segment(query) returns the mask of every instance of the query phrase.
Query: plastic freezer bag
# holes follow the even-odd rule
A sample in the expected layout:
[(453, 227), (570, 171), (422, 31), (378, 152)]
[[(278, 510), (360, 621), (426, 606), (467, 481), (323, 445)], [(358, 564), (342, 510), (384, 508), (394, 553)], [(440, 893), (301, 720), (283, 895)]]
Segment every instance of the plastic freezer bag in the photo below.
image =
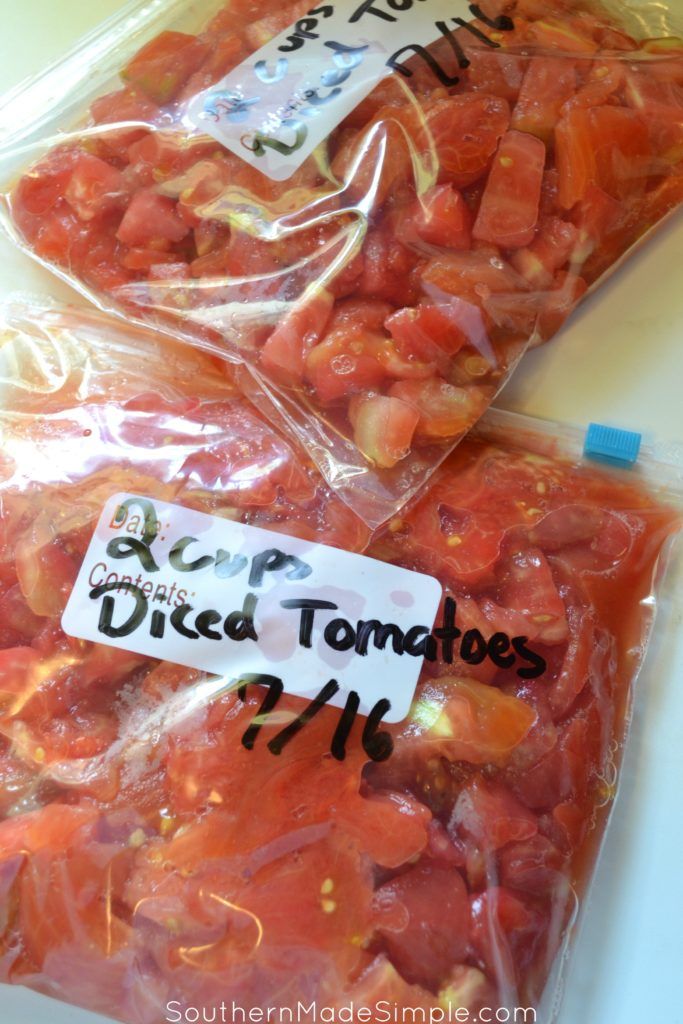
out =
[(681, 202), (683, 183), (683, 30), (668, 5), (580, 5), (529, 0), (479, 7), (449, 0), (396, 4), (284, 5), (261, 0), (196, 4), (135, 5), (44, 76), (8, 97), (1, 110), (5, 223), (18, 242), (102, 305), (158, 323), (249, 366), (331, 483), (371, 526), (379, 525), (407, 501), (489, 404), (526, 349), (553, 335), (571, 310), (633, 244)]
[[(387, 1009), (436, 1022), (459, 1009), (530, 1007), (551, 1021), (561, 964), (611, 807), (634, 679), (647, 646), (665, 544), (681, 523), (665, 475), (614, 474), (559, 455), (561, 429), (507, 415), (501, 431), (464, 440), (417, 504), (375, 538), (305, 465), (300, 455), (242, 402), (203, 356), (164, 348), (149, 334), (126, 335), (95, 315), (13, 307), (4, 312), (0, 582), (0, 977), (135, 1024), (223, 1012), (235, 1022), (251, 1011), (285, 1021), (303, 1005), (311, 1020), (386, 1020)], [(331, 552), (332, 578), (303, 574), (296, 560), (266, 562), (281, 612), (266, 622), (264, 574), (245, 577), (256, 527), (318, 567)], [(124, 629), (120, 605), (136, 588), (147, 597), (146, 611), (165, 623), (165, 661), (148, 655), (155, 628)], [(168, 557), (177, 587), (158, 592), (178, 512), (205, 532), (177, 540)], [(414, 695), (400, 722), (390, 716), (412, 653)], [(208, 627), (224, 667), (209, 674), (195, 666)], [(413, 630), (367, 618), (390, 597)], [(215, 530), (242, 531), (245, 546), (220, 553), (209, 540)], [(374, 665), (382, 696), (367, 713), (366, 664)], [(398, 583), (372, 589), (387, 574), (411, 574), (413, 591)], [(436, 580), (438, 612), (410, 601), (425, 586), (433, 602)], [(293, 696), (300, 675), (313, 672), (311, 696)], [(241, 572), (246, 599), (234, 619), (232, 596)], [(291, 596), (304, 592), (307, 612), (292, 611)], [(355, 559), (357, 580), (344, 584), (347, 560)], [(342, 694), (330, 691), (330, 658)], [(273, 656), (284, 635), (290, 655)], [(73, 606), (85, 572), (89, 586)], [(101, 643), (86, 639), (94, 621)], [(262, 669), (243, 671), (255, 656)]]

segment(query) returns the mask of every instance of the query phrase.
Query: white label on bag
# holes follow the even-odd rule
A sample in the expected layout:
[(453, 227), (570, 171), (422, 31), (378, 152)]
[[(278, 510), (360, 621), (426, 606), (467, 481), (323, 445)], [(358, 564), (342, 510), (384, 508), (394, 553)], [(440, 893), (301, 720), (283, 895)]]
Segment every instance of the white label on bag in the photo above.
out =
[(423, 661), (420, 646), (430, 634), (441, 597), (441, 586), (435, 578), (366, 557), (137, 495), (117, 494), (106, 502), (61, 621), (68, 635), (224, 676), (235, 685), (249, 676), (277, 677), (285, 692), (313, 700), (327, 686), (325, 702), (343, 708), (352, 690), (359, 696), (359, 713), (369, 715), (381, 700), (391, 704), (382, 716), (386, 722), (399, 722), (408, 714)]
[[(428, 68), (442, 86), (453, 86), (459, 79), (460, 69), (469, 65), (455, 31), (464, 27), (480, 45), (499, 46), (489, 34), (512, 29), (510, 18), (488, 19), (476, 5), (458, 0), (341, 0), (314, 7), (210, 88), (192, 98), (185, 116), (190, 126), (204, 131), (273, 180), (286, 180), (346, 116), (370, 93), (382, 78), (393, 72), (408, 84), (414, 71), (405, 64), (412, 59)], [(446, 41), (438, 58), (424, 48), (438, 39)], [(476, 16), (486, 31), (467, 23)]]

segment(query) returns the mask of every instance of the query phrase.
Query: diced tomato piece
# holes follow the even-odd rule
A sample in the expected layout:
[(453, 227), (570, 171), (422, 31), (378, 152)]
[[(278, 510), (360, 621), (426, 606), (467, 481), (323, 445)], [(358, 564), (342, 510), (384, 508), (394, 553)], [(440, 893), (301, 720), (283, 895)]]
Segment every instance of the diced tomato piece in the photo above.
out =
[(613, 96), (621, 87), (624, 80), (624, 73), (623, 60), (615, 59), (596, 59), (580, 88), (566, 100), (562, 108), (562, 114), (572, 109), (579, 108), (587, 109), (600, 106), (611, 101)]
[(565, 891), (568, 897), (570, 888), (562, 871), (566, 859), (561, 852), (551, 841), (541, 834), (535, 834), (527, 839), (511, 843), (499, 853), (500, 877), (501, 884), (507, 888), (526, 890), (535, 895), (542, 894), (557, 898)]
[(15, 192), (14, 201), (21, 216), (41, 217), (54, 208), (63, 198), (75, 166), (79, 158), (78, 151), (63, 147), (57, 148), (20, 179)]
[[(155, 124), (160, 115), (159, 108), (150, 100), (131, 89), (123, 89), (98, 98), (93, 102), (90, 109), (93, 122), (98, 125), (112, 125), (112, 128), (102, 135), (102, 145), (116, 157), (124, 160), (127, 150), (130, 145), (147, 134), (151, 125)], [(118, 128), (118, 124), (137, 121), (139, 127)]]
[[(349, 993), (353, 1006), (357, 1008), (357, 1021), (363, 1020), (367, 1014), (358, 1012), (368, 1010), (372, 1015), (374, 1008), (386, 1001), (387, 1006), (404, 1006), (413, 1008), (413, 1012), (420, 1018), (423, 1012), (427, 1021), (430, 1014), (436, 1018), (440, 1010), (440, 998), (418, 985), (410, 985), (389, 961), (385, 955), (378, 955), (353, 983)], [(464, 994), (454, 989), (451, 999), (453, 1005), (459, 1007), (465, 1005), (464, 1000), (474, 988), (477, 995), (482, 990), (486, 999), (486, 984), (482, 974), (475, 980), (480, 984), (468, 984), (469, 979), (463, 979)]]
[(391, 468), (408, 454), (419, 418), (419, 414), (415, 408), (398, 398), (381, 395), (354, 396), (349, 407), (349, 415), (354, 428), (354, 439), (360, 451), (380, 467)]
[(60, 539), (52, 536), (42, 524), (36, 523), (17, 541), (16, 556), (17, 574), (22, 593), (31, 611), (38, 616), (53, 616), (62, 613), (76, 578), (78, 569), (75, 561), (66, 551)]
[(603, 240), (606, 235), (617, 225), (622, 215), (622, 208), (618, 201), (610, 196), (596, 184), (590, 183), (587, 187), (583, 196), (572, 211), (571, 217), (578, 230), (575, 256), (578, 262), (584, 261)]
[(260, 364), (266, 372), (272, 373), (276, 378), (290, 384), (302, 381), (308, 354), (320, 339), (328, 323), (333, 305), (333, 297), (329, 291), (321, 289), (312, 297), (298, 302), (270, 335), (260, 352), (259, 358)]
[(505, 763), (530, 730), (536, 719), (536, 712), (525, 701), (504, 694), (496, 687), (470, 679), (451, 676), (441, 676), (422, 691), (413, 707), (410, 720), (400, 736), (401, 741), (424, 751), (427, 757), (445, 756), (451, 761), (462, 760), (476, 765)]
[(360, 326), (376, 332), (380, 331), (393, 308), (389, 302), (380, 299), (367, 297), (354, 297), (337, 302), (334, 306), (329, 325), (330, 331), (343, 326), (350, 330)]
[(463, 77), (467, 89), (477, 92), (503, 98), (513, 106), (517, 99), (524, 75), (527, 60), (520, 56), (503, 53), (501, 49), (491, 52), (485, 47), (476, 46), (466, 47), (466, 56), (470, 63)]
[(456, 249), (469, 249), (471, 244), (471, 233), (472, 215), (460, 192), (449, 185), (440, 185), (430, 190), (416, 201), (412, 222), (420, 238), (433, 245)]
[[(159, 114), (159, 110), (157, 106), (131, 89), (125, 88), (118, 91), (106, 94), (94, 100), (90, 109), (94, 123), (99, 125), (106, 124), (116, 125), (127, 121), (140, 122), (140, 128), (127, 131), (128, 135), (139, 137), (147, 132)], [(132, 137), (127, 144), (130, 145), (134, 141)]]
[(450, 967), (464, 958), (467, 949), (469, 909), (464, 881), (457, 870), (419, 863), (406, 873), (381, 886), (375, 894), (375, 904), (379, 910), (379, 930), (391, 961), (409, 983), (420, 984), (429, 989), (436, 989), (446, 978)]
[(239, 33), (230, 33), (218, 37), (216, 41), (209, 34), (208, 38), (216, 45), (198, 70), (188, 78), (179, 96), (180, 101), (190, 100), (206, 89), (217, 82), (248, 56), (246, 44)]
[(526, 841), (538, 833), (537, 817), (515, 798), (506, 787), (486, 781), (477, 777), (462, 789), (456, 801), (448, 828), (484, 849), (497, 850), (511, 842)]
[(391, 194), (404, 186), (411, 178), (412, 167), (410, 154), (404, 129), (394, 115), (394, 111), (390, 108), (380, 110), (360, 135), (356, 130), (341, 135), (338, 148), (332, 162), (332, 172), (344, 185), (343, 195), (345, 200), (362, 207), (369, 213), (383, 206)]
[(152, 264), (149, 269), (149, 281), (181, 281), (190, 279), (190, 269), (187, 263), (179, 261), (166, 261)]
[(165, 252), (158, 249), (148, 248), (137, 248), (135, 247), (128, 250), (121, 258), (121, 265), (132, 271), (144, 271), (149, 273), (153, 267), (159, 267), (162, 263), (171, 264), (176, 263), (178, 258), (176, 254), (172, 252)]
[(590, 184), (595, 183), (596, 173), (592, 136), (587, 112), (580, 109), (573, 109), (566, 112), (555, 127), (555, 148), (557, 169), (559, 174), (559, 200), (562, 207), (568, 210), (584, 197)]
[(423, 289), (433, 302), (443, 303), (450, 296), (458, 297), (459, 301), (453, 299), (447, 300), (450, 307), (449, 317), (459, 317), (461, 328), (472, 347), (479, 351), (488, 351), (488, 336), (481, 308), (486, 309), (491, 295), (501, 294), (509, 296), (531, 290), (528, 282), (503, 259), (495, 246), (480, 247), (468, 253), (453, 253), (443, 254), (429, 261), (420, 273)]
[(395, 383), (389, 389), (390, 395), (403, 401), (416, 410), (419, 417), (415, 434), (424, 439), (436, 440), (456, 437), (469, 428), (483, 411), (485, 399), (480, 388), (462, 388), (452, 385), (438, 376), (422, 381), (406, 380)]
[(254, 50), (258, 50), (277, 35), (296, 22), (308, 12), (310, 7), (308, 0), (296, 0), (296, 2), (287, 4), (274, 11), (270, 10), (265, 16), (247, 24), (245, 30), (245, 36), (250, 47)]
[(194, 36), (172, 31), (166, 31), (161, 33), (143, 47), (124, 68), (121, 74), (123, 79), (132, 86), (157, 103), (162, 104), (168, 103), (176, 97), (190, 76), (199, 69), (210, 51), (209, 46)]
[(42, 623), (40, 617), (35, 615), (29, 606), (23, 594), (19, 584), (15, 584), (0, 595), (0, 647), (8, 647), (28, 641), (38, 632)]
[[(201, 257), (220, 249), (227, 245), (229, 238), (229, 228), (225, 225), (215, 221), (207, 219), (203, 220), (198, 218), (192, 213), (192, 219), (197, 222), (194, 224), (193, 237), (197, 256)], [(178, 207), (179, 213), (187, 223), (187, 206), (181, 202)]]
[(474, 237), (481, 241), (488, 242), (507, 248), (518, 248), (529, 244), (533, 239), (538, 217), (545, 158), (545, 147), (542, 141), (534, 136), (511, 130), (503, 138), (496, 154), (473, 229)]
[(440, 181), (452, 183), (456, 188), (463, 188), (478, 180), (487, 170), (501, 138), (508, 128), (510, 116), (508, 104), (499, 97), (471, 94), (450, 97), (436, 101), (425, 109), (425, 127), (430, 144), (435, 147), (438, 164), (436, 168)]
[[(590, 770), (590, 757), (587, 745), (587, 733), (586, 724), (581, 718), (575, 718), (566, 726), (553, 748), (532, 766), (514, 776), (511, 783), (516, 794), (528, 807), (538, 812), (551, 809), (570, 797), (575, 797), (583, 787), (583, 781)], [(582, 678), (581, 687), (586, 682)]]
[(565, 18), (550, 18), (533, 21), (527, 31), (527, 38), (546, 48), (571, 53), (590, 54), (598, 51), (598, 45), (592, 37), (591, 33), (583, 28), (578, 19)]
[(645, 179), (652, 169), (652, 157), (647, 127), (639, 113), (623, 107), (603, 106), (588, 110), (574, 109), (565, 114), (556, 127), (556, 150), (557, 166), (560, 176), (559, 202), (566, 210), (585, 197), (591, 184), (597, 185), (611, 196), (618, 199), (623, 198), (630, 192), (640, 193)]
[(128, 196), (123, 176), (116, 168), (95, 156), (84, 152), (78, 158), (65, 191), (65, 199), (82, 221), (89, 221), (125, 206)]
[(377, 352), (387, 343), (380, 333), (367, 331), (360, 327), (350, 326), (331, 329), (323, 340), (312, 349), (306, 360), (305, 375), (322, 402), (329, 402), (367, 390), (371, 390), (380, 385), (387, 377), (387, 371), (377, 358)]
[(409, 275), (417, 261), (416, 254), (401, 243), (392, 230), (392, 224), (369, 233), (362, 251), (363, 267), (357, 290), (358, 294), (373, 298), (382, 299), (399, 304), (411, 299), (411, 285)]
[(136, 193), (126, 211), (117, 232), (117, 236), (120, 241), (130, 246), (153, 247), (152, 243), (168, 243), (179, 242), (188, 234), (190, 229), (177, 214), (175, 204), (171, 199), (150, 189)]
[(564, 604), (557, 590), (548, 562), (540, 550), (532, 548), (514, 553), (503, 566), (501, 597), (506, 607), (518, 612), (529, 620), (530, 628), (539, 641), (546, 644), (560, 643), (567, 638), (568, 630)]
[(639, 193), (652, 168), (652, 155), (646, 122), (639, 113), (625, 108), (609, 106), (603, 106), (588, 111), (596, 166), (596, 183), (609, 194), (619, 199), (624, 198), (630, 193)]
[(647, 73), (646, 68), (629, 71), (626, 77), (626, 99), (630, 106), (643, 115), (646, 122), (652, 146), (658, 157), (665, 163), (676, 164), (683, 160), (683, 75), (681, 85), (674, 82), (662, 81)]
[(540, 221), (537, 236), (529, 247), (517, 250), (511, 257), (510, 262), (517, 271), (536, 288), (546, 288), (552, 285), (555, 272), (576, 256), (579, 237), (579, 232), (573, 224), (556, 217), (550, 217)]
[(450, 303), (420, 304), (398, 310), (386, 319), (385, 325), (403, 356), (433, 363), (443, 372), (447, 372), (450, 359), (467, 343), (468, 339), (462, 328), (463, 315), (459, 301), (455, 299)]
[(484, 892), (473, 896), (471, 902), (472, 925), (471, 930), (472, 944), (482, 967), (496, 977), (499, 986), (514, 985), (516, 977), (523, 973), (533, 950), (534, 937), (541, 925), (538, 913), (533, 911), (519, 896), (502, 887), (492, 886)]
[(588, 286), (585, 279), (570, 271), (560, 271), (556, 273), (552, 288), (544, 295), (538, 314), (537, 327), (540, 338), (545, 341), (549, 339), (558, 332), (568, 317), (586, 293)]
[(576, 89), (576, 66), (574, 61), (558, 58), (549, 58), (535, 57), (529, 61), (519, 95), (512, 116), (511, 127), (516, 130), (538, 136), (546, 145), (552, 141), (554, 128), (557, 122), (562, 104), (573, 95)]

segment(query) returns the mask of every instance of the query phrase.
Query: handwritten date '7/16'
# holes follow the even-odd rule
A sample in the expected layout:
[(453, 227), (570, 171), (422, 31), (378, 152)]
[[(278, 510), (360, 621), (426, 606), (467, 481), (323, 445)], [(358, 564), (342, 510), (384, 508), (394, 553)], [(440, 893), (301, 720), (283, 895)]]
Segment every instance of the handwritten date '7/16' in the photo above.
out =
[[(254, 684), (267, 687), (267, 691), (260, 707), (251, 724), (242, 737), (242, 746), (251, 751), (263, 726), (267, 723), (268, 715), (273, 712), (284, 692), (283, 681), (276, 676), (265, 674), (250, 674), (242, 677), (237, 693), (242, 701), (246, 700), (247, 685)], [(332, 678), (298, 715), (288, 725), (268, 741), (267, 746), (272, 754), (279, 755), (287, 744), (307, 725), (338, 692), (341, 686)], [(378, 730), (382, 720), (391, 707), (389, 700), (384, 698), (377, 702), (366, 719), (362, 735), (362, 745), (369, 758), (375, 761), (385, 761), (393, 751), (393, 741), (389, 733)], [(337, 760), (344, 760), (346, 743), (358, 713), (360, 698), (358, 693), (350, 691), (331, 740), (330, 751)]]

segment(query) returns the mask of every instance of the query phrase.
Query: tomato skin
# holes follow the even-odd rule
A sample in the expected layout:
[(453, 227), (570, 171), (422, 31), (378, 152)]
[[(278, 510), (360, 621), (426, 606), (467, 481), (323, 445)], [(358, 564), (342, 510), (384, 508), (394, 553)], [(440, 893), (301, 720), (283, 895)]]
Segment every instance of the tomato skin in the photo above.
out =
[(480, 241), (492, 243), (507, 248), (519, 248), (533, 241), (538, 215), (546, 152), (543, 142), (534, 136), (516, 131), (509, 131), (502, 139), (495, 156), (473, 229), (473, 236)]
[(123, 80), (157, 103), (162, 104), (167, 103), (175, 98), (189, 77), (199, 69), (209, 52), (209, 46), (193, 36), (171, 31), (165, 31), (149, 42), (134, 56), (121, 73)]

